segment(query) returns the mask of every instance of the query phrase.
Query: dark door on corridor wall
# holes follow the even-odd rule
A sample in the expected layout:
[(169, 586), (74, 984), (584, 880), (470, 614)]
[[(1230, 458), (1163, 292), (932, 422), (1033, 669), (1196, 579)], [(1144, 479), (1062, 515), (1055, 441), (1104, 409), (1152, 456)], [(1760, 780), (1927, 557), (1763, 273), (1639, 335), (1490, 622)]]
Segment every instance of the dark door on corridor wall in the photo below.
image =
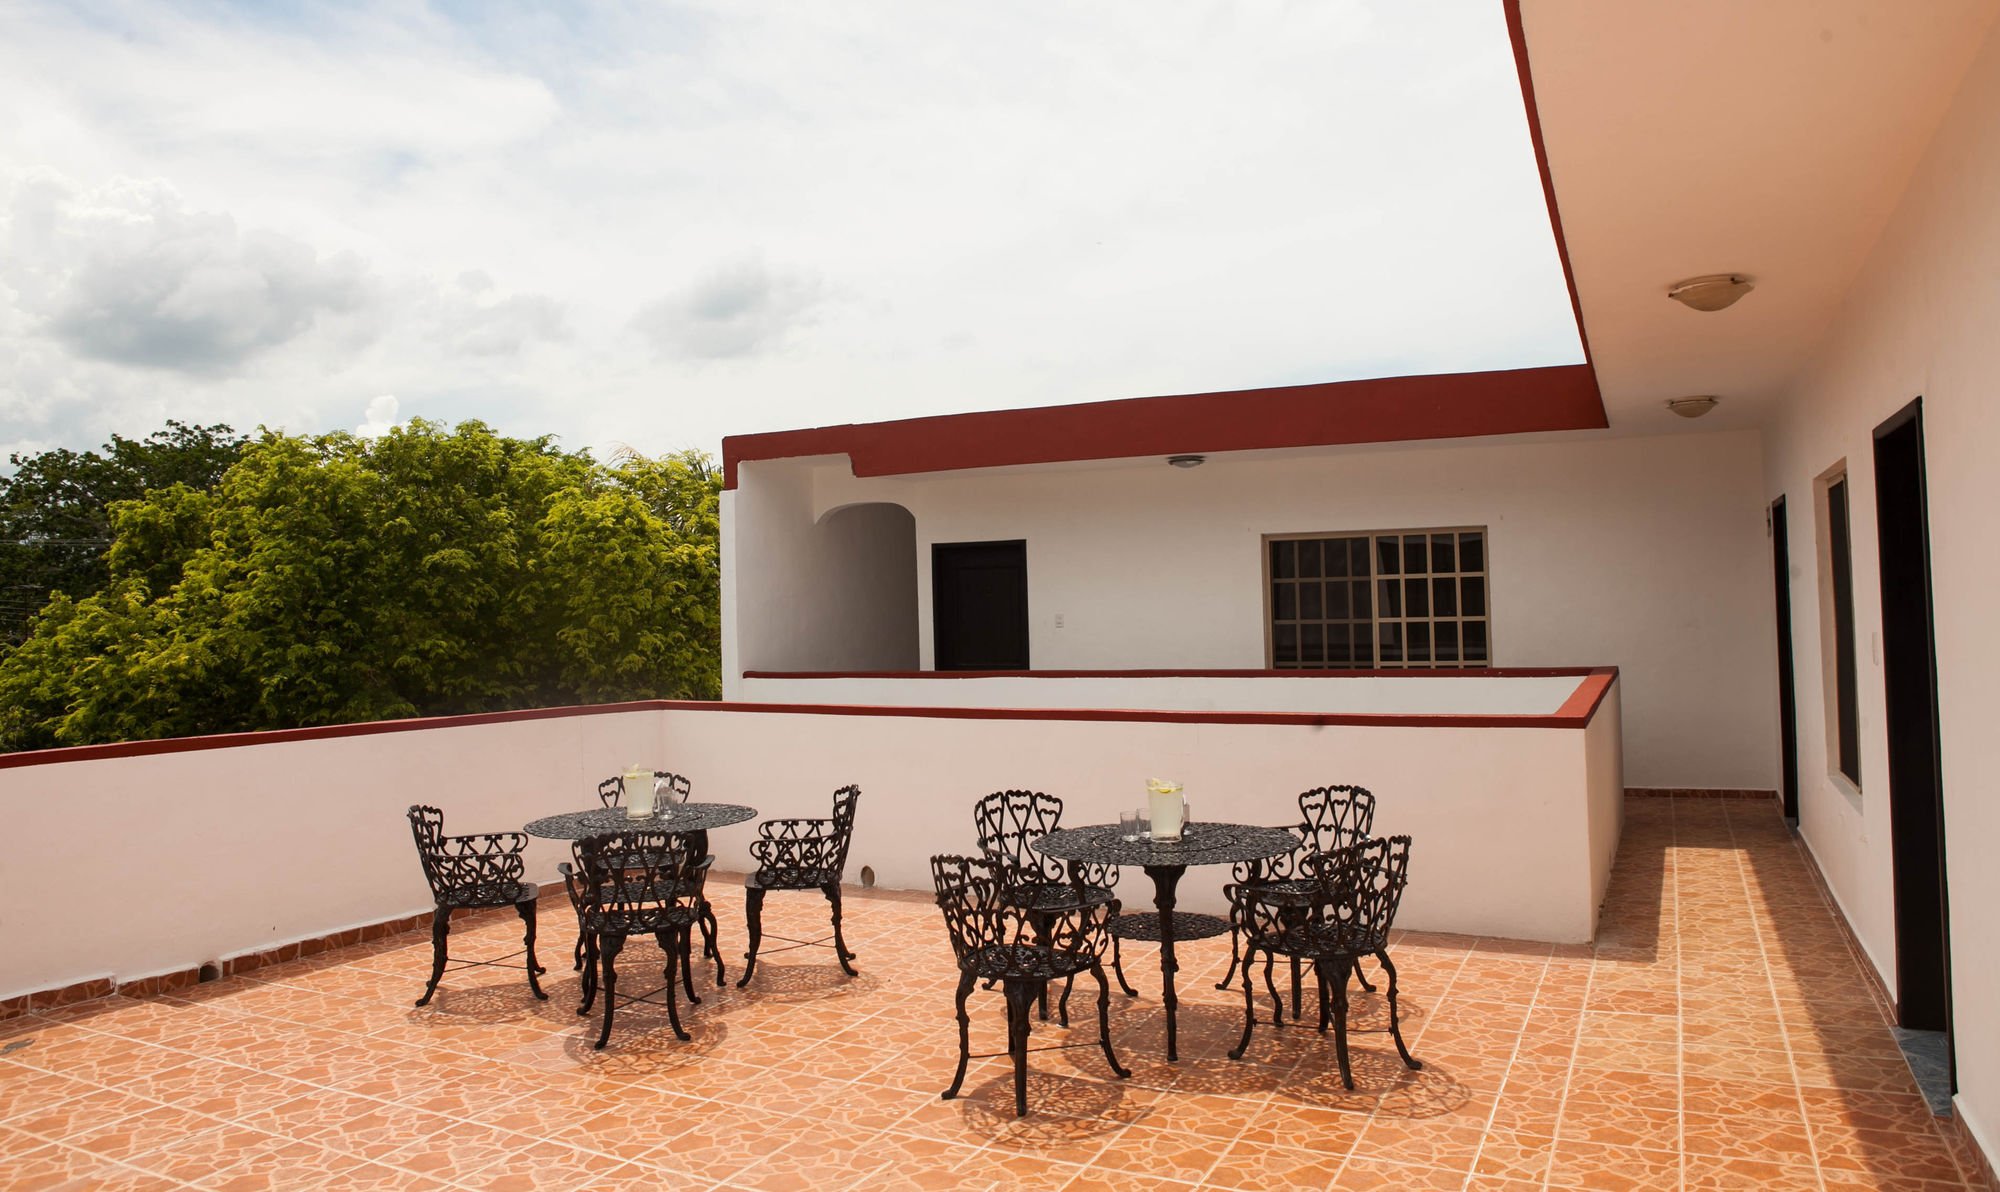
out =
[(1798, 780), (1796, 706), (1794, 679), (1788, 527), (1785, 499), (1781, 495), (1770, 505), (1769, 514), (1773, 553), (1778, 661), (1781, 744), (1782, 811), (1785, 818), (1795, 826), (1798, 821)]
[(1897, 947), (1898, 1019), (1904, 1028), (1950, 1032), (1951, 1015), (1944, 813), (1940, 764), (1927, 505), (1921, 402), (1916, 400), (1874, 430), (1874, 451), (1882, 604), (1882, 663), (1884, 668)]
[(935, 669), (942, 671), (987, 670), (1024, 670), (1029, 668), (1029, 635), (1025, 540), (932, 545)]

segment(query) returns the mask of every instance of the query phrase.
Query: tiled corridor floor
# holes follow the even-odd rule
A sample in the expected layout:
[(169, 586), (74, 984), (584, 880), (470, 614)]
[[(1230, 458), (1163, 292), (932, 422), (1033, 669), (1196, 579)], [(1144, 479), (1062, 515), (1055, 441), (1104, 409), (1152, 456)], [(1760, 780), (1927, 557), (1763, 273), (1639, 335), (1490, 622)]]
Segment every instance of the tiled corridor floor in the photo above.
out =
[[(411, 1008), (428, 970), (428, 934), (407, 934), (151, 999), (115, 998), (0, 1024), (0, 1186), (10, 1189), (623, 1189), (1288, 1189), (1892, 1189), (1929, 1192), (1964, 1187), (1963, 1160), (1927, 1112), (1859, 966), (1772, 803), (1634, 798), (1596, 948), (1406, 934), (1397, 946), (1412, 1046), (1426, 1070), (1405, 1072), (1382, 1036), (1358, 1036), (1356, 1092), (1340, 1087), (1328, 1038), (1260, 1027), (1245, 1063), (1225, 1058), (1241, 1026), (1241, 996), (1212, 988), (1227, 961), (1226, 939), (1183, 948), (1182, 1062), (1163, 1062), (1154, 950), (1130, 945), (1125, 961), (1142, 999), (1114, 994), (1115, 1040), (1134, 1077), (1111, 1081), (1093, 1048), (1033, 1055), (1030, 1118), (1015, 1120), (1005, 1062), (975, 1062), (962, 1100), (940, 1101), (956, 1055), (949, 1000), (955, 976), (937, 912), (924, 900), (854, 896), (847, 916), (863, 976), (843, 979), (825, 951), (791, 951), (762, 962), (752, 991), (699, 986), (706, 1002), (685, 1015), (695, 1041), (676, 1043), (660, 1015), (623, 1011), (609, 1049), (593, 1053), (568, 961), (574, 922), (560, 897), (544, 897), (542, 948), (551, 1001), (532, 1003), (514, 973), (476, 968), (452, 975), (430, 1009)], [(772, 896), (768, 929), (794, 935), (825, 921), (817, 898)], [(511, 914), (461, 926), (460, 945), (499, 954), (517, 934)], [(999, 993), (975, 995), (975, 1051), (1002, 1050)], [(737, 891), (715, 890), (733, 980), (743, 940)], [(636, 980), (657, 951), (634, 943), (624, 970)], [(1425, 868), (1418, 840), (1412, 881), (1450, 880)], [(1095, 1039), (1088, 998), (1073, 1041)], [(1036, 1044), (1064, 1041), (1054, 1025), (1037, 1028)]]

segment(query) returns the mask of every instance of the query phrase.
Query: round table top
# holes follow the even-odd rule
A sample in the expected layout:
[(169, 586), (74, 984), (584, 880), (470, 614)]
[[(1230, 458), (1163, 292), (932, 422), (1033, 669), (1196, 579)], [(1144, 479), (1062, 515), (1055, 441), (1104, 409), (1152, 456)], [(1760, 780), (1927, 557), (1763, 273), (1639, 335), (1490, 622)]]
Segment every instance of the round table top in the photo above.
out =
[(759, 814), (755, 808), (739, 805), (689, 802), (672, 806), (672, 816), (658, 814), (648, 818), (630, 818), (623, 807), (600, 808), (545, 817), (529, 823), (523, 829), (527, 834), (545, 838), (573, 840), (625, 831), (664, 832), (684, 832), (706, 831), (754, 819)]
[(1038, 853), (1060, 860), (1090, 862), (1120, 866), (1179, 867), (1261, 860), (1290, 852), (1298, 846), (1298, 839), (1287, 829), (1224, 823), (1196, 822), (1185, 826), (1180, 841), (1157, 841), (1144, 837), (1135, 841), (1122, 840), (1119, 825), (1101, 825), (1054, 831), (1031, 843)]

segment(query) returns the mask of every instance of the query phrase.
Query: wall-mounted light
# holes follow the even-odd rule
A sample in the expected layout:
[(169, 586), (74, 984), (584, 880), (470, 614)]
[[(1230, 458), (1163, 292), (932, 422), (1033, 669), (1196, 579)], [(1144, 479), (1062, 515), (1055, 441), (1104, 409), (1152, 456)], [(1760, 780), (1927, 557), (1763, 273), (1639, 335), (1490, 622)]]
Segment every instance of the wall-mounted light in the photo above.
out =
[(1717, 274), (1690, 278), (1674, 284), (1667, 291), (1668, 297), (1698, 311), (1713, 312), (1727, 308), (1753, 289), (1754, 285), (1746, 276), (1734, 274)]
[(1174, 467), (1183, 468), (1196, 468), (1205, 462), (1205, 456), (1200, 454), (1180, 454), (1167, 457), (1167, 462)]
[(1699, 418), (1714, 409), (1719, 403), (1719, 398), (1712, 395), (1701, 395), (1668, 400), (1665, 404), (1674, 414), (1684, 418)]

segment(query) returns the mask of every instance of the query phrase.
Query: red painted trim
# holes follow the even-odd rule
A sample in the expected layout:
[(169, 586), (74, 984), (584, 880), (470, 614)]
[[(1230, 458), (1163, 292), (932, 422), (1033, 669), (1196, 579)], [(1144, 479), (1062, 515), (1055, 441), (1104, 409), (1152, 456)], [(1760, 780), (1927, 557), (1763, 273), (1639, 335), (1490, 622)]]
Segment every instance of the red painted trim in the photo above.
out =
[(1590, 674), (1573, 692), (1558, 710), (1557, 716), (1581, 720), (1585, 725), (1592, 719), (1619, 673), (1615, 667), (1593, 668)]
[(741, 462), (825, 455), (848, 455), (855, 476), (883, 476), (1076, 460), (1468, 437), (1530, 432), (1604, 428), (1608, 425), (1593, 369), (1586, 364), (1512, 370), (1381, 378), (1259, 389), (1138, 398), (1024, 409), (970, 413), (725, 437), (723, 444), (725, 488), (736, 488)]
[(1594, 364), (1581, 310), (1580, 299), (1567, 247), (1547, 156), (1534, 88), (1520, 0), (1501, 0), (1515, 57), (1528, 127), (1548, 210), (1553, 236), (1563, 270), (1580, 341), (1588, 364)]
[(1581, 677), (1605, 673), (1607, 668), (1573, 667), (1544, 668), (1373, 669), (1367, 670), (1184, 669), (972, 671), (856, 671), (848, 672), (744, 671), (743, 679), (847, 679), (868, 678), (913, 679), (1022, 678), (1307, 678), (1335, 681), (1348, 678), (1465, 677), (1500, 678)]
[[(604, 705), (541, 709), (116, 743), (0, 754), (0, 770), (92, 760), (147, 756), (458, 727), (640, 711), (712, 711), (769, 714), (841, 715), (935, 719), (1029, 720), (1209, 724), (1326, 725), (1443, 727), (1582, 728), (1594, 714), (1601, 695), (1580, 715), (1570, 709), (1575, 697), (1554, 715), (1404, 715), (1195, 712), (1133, 709), (1005, 709), (657, 700)], [(1601, 668), (1591, 674), (1617, 675), (1616, 668)]]

